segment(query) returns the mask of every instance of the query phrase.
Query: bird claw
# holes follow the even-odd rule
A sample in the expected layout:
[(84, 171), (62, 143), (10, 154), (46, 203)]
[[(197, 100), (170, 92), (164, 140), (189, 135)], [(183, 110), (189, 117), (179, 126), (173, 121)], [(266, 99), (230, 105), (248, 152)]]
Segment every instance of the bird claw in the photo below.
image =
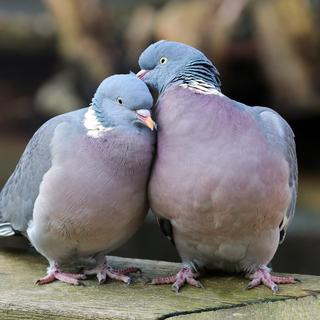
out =
[[(255, 273), (248, 276), (251, 280), (246, 287), (246, 289), (251, 289), (258, 286), (258, 285), (262, 284), (271, 289), (274, 295), (275, 294), (279, 291), (279, 288), (277, 284), (291, 284), (296, 283), (297, 279), (290, 277), (274, 276), (270, 274), (270, 270), (262, 265)], [(301, 282), (299, 279), (298, 281)]]
[(142, 270), (140, 268), (134, 267), (127, 267), (129, 268), (121, 269), (114, 269), (110, 268), (110, 270), (114, 271), (116, 273), (123, 275), (127, 275), (131, 273), (137, 273), (142, 274)]
[(63, 272), (56, 266), (54, 266), (48, 273), (45, 277), (38, 279), (35, 284), (37, 285), (41, 285), (48, 284), (56, 280), (73, 285), (83, 285), (83, 282), (79, 280), (85, 280), (87, 275), (83, 274), (77, 274), (73, 273)]
[(279, 289), (278, 285), (274, 284), (275, 285), (272, 285), (270, 289), (272, 290), (273, 294), (276, 294), (279, 290)]
[(134, 267), (129, 267), (125, 269), (114, 270), (111, 266), (107, 265), (106, 261), (102, 263), (97, 265), (94, 269), (86, 270), (83, 272), (88, 275), (92, 275), (96, 274), (99, 284), (103, 284), (108, 278), (124, 282), (125, 284), (130, 285), (131, 283), (131, 278), (127, 276), (128, 274), (136, 272), (142, 273), (141, 269)]
[(96, 276), (98, 280), (99, 285), (100, 285), (106, 282), (106, 277), (107, 279), (106, 273), (102, 271), (101, 271), (99, 272), (98, 272)]
[(151, 284), (155, 285), (164, 284), (168, 284), (172, 283), (171, 289), (176, 293), (178, 293), (180, 289), (186, 282), (190, 285), (199, 288), (204, 288), (204, 287), (201, 282), (196, 280), (195, 277), (196, 279), (199, 275), (200, 274), (195, 273), (188, 267), (184, 267), (174, 276), (156, 278), (152, 279)]
[(175, 283), (171, 286), (171, 290), (175, 292), (175, 293), (179, 293), (179, 291), (180, 287), (176, 284)]
[(197, 283), (196, 287), (204, 289), (204, 285), (199, 281), (197, 281)]

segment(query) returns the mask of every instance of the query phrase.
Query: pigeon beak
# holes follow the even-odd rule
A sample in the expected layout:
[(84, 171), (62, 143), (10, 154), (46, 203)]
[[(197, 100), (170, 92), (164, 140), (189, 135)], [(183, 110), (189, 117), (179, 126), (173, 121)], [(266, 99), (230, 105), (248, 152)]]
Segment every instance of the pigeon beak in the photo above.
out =
[(139, 79), (143, 80), (145, 76), (150, 70), (147, 70), (143, 69), (139, 71), (136, 75)]
[(139, 121), (149, 128), (152, 132), (155, 129), (157, 129), (157, 127), (156, 123), (152, 120), (150, 111), (146, 109), (138, 109), (140, 110), (136, 110), (136, 115)]

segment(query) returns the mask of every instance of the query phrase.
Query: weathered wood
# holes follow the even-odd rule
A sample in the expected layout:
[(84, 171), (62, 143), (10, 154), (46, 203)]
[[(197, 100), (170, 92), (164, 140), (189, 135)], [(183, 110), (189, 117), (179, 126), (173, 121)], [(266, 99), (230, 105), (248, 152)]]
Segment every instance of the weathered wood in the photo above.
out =
[(195, 315), (193, 314), (183, 315), (175, 317), (176, 320), (188, 320), (192, 319), (203, 320), (218, 320), (225, 319), (223, 320), (236, 319), (270, 319), (293, 320), (314, 320), (320, 318), (320, 298), (311, 296), (303, 298), (271, 302), (261, 303), (257, 303), (243, 307), (234, 307), (227, 309), (223, 309), (215, 311), (202, 312)]
[(272, 319), (276, 316), (283, 315), (289, 319), (297, 319), (300, 311), (304, 319), (316, 319), (316, 314), (320, 315), (320, 277), (301, 275), (296, 276), (303, 281), (294, 285), (281, 285), (279, 294), (273, 295), (269, 289), (262, 287), (248, 291), (244, 290), (247, 280), (240, 276), (209, 276), (202, 279), (205, 289), (199, 289), (185, 286), (178, 295), (170, 291), (170, 286), (153, 286), (144, 283), (150, 278), (156, 275), (163, 275), (176, 272), (180, 268), (178, 264), (168, 262), (108, 257), (110, 264), (114, 267), (125, 267), (129, 265), (139, 266), (144, 271), (142, 275), (133, 276), (133, 283), (129, 286), (113, 281), (98, 286), (96, 279), (85, 281), (85, 286), (72, 287), (62, 283), (57, 282), (44, 286), (38, 286), (34, 285), (35, 280), (45, 274), (46, 262), (41, 256), (21, 251), (0, 250), (0, 252), (0, 319), (124, 319), (214, 319), (243, 317), (253, 319)]

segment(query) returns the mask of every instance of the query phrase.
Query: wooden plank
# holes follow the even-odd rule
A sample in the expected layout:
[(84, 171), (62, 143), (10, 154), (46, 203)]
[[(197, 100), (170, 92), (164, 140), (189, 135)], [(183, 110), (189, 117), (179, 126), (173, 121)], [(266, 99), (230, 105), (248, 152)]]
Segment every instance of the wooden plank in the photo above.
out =
[[(186, 285), (178, 295), (172, 292), (169, 285), (161, 286), (153, 286), (144, 283), (151, 277), (173, 273), (179, 269), (179, 264), (166, 262), (112, 257), (108, 258), (111, 265), (116, 268), (132, 265), (140, 267), (144, 273), (133, 277), (133, 283), (129, 286), (113, 281), (98, 286), (96, 279), (85, 281), (86, 285), (75, 287), (58, 282), (43, 286), (34, 285), (35, 280), (44, 275), (46, 267), (46, 261), (40, 256), (31, 252), (7, 250), (1, 249), (0, 254), (0, 319), (90, 319), (199, 319), (219, 319), (219, 314), (224, 317), (231, 316), (235, 313), (248, 312), (253, 315), (263, 309), (266, 314), (271, 314), (268, 310), (281, 310), (283, 304), (294, 311), (296, 305), (303, 309), (306, 301), (320, 316), (319, 298), (315, 299), (320, 293), (320, 277), (301, 275), (296, 276), (303, 282), (294, 285), (280, 286), (280, 292), (274, 296), (267, 288), (261, 287), (248, 291), (244, 290), (247, 280), (240, 276), (209, 276), (202, 279), (205, 289), (192, 288)], [(295, 304), (296, 298), (299, 304)]]
[(175, 320), (189, 320), (193, 319), (202, 320), (218, 320), (225, 319), (223, 320), (236, 319), (270, 319), (293, 320), (314, 320), (320, 318), (320, 298), (318, 297), (309, 296), (309, 297), (287, 300), (273, 302), (259, 303), (242, 307), (238, 307), (214, 311), (202, 312), (201, 313), (184, 315), (174, 317)]

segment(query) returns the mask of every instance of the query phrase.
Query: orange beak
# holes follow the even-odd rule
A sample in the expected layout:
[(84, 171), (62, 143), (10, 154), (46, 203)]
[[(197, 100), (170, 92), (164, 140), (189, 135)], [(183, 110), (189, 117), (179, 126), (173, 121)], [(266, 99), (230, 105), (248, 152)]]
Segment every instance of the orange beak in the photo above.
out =
[(141, 123), (142, 123), (146, 126), (152, 131), (155, 129), (157, 129), (157, 125), (156, 124), (151, 117), (151, 114), (149, 110), (145, 109), (138, 109), (140, 110), (136, 110), (136, 113), (137, 117)]

